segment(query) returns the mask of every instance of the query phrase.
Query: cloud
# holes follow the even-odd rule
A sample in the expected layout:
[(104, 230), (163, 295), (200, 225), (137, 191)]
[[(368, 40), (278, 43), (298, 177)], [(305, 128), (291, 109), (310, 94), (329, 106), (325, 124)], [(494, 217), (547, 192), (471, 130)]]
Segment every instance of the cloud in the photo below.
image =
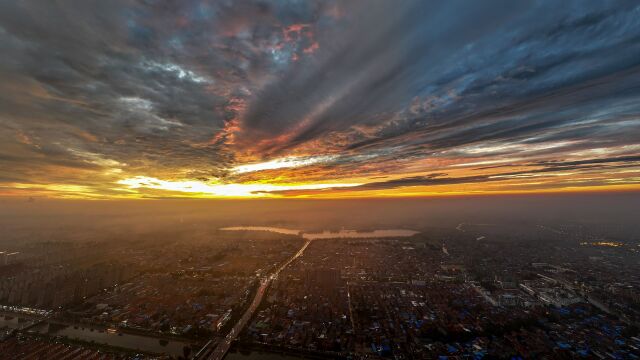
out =
[[(225, 184), (260, 182), (273, 184), (328, 183), (359, 183), (358, 191), (416, 186), (494, 183), (494, 175), (515, 177), (563, 171), (594, 172), (600, 179), (589, 182), (607, 186), (607, 169), (635, 169), (640, 129), (640, 90), (636, 80), (640, 74), (640, 5), (633, 1), (606, 2), (504, 1), (349, 1), (308, 1), (176, 2), (168, 4), (123, 1), (63, 3), (30, 1), (0, 2), (0, 184), (44, 184), (53, 192), (63, 184), (112, 196), (118, 181), (142, 176), (170, 181), (219, 181)], [(636, 184), (633, 174), (610, 178), (610, 184)], [(563, 186), (559, 181), (539, 186)]]
[(279, 159), (275, 159), (267, 162), (247, 164), (237, 166), (231, 169), (233, 172), (241, 174), (243, 173), (260, 171), (277, 169), (301, 167), (335, 160), (337, 156), (324, 155), (326, 156), (308, 157), (288, 157)]
[(265, 196), (272, 192), (275, 193), (287, 191), (322, 190), (322, 189), (352, 187), (360, 185), (356, 183), (347, 183), (288, 185), (250, 184), (222, 184), (208, 183), (200, 181), (169, 181), (146, 177), (139, 176), (134, 178), (119, 180), (118, 184), (126, 186), (131, 189), (152, 189), (205, 196), (224, 197), (248, 197)]
[[(618, 169), (636, 168), (634, 172), (640, 172), (640, 156), (628, 156), (624, 157), (592, 159), (577, 161), (532, 163), (528, 165), (531, 169), (524, 170), (455, 177), (450, 176), (446, 173), (433, 173), (425, 175), (405, 177), (381, 181), (375, 181), (343, 189), (335, 188), (331, 190), (354, 192), (376, 190), (386, 190), (420, 186), (425, 187), (445, 185), (472, 184), (501, 181), (511, 179), (570, 175), (572, 172), (597, 171), (607, 171)], [(294, 189), (287, 189), (279, 193), (294, 195), (313, 194), (313, 192)], [(640, 183), (637, 177), (625, 180), (619, 179), (621, 183), (630, 183), (635, 184)], [(607, 179), (601, 179), (584, 185), (603, 184)], [(569, 186), (576, 183), (570, 179), (563, 186)]]

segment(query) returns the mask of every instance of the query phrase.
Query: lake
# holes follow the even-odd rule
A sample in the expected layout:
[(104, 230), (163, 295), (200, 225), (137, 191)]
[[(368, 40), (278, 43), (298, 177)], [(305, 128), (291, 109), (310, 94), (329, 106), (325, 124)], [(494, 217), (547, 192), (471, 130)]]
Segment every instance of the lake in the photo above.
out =
[(310, 240), (325, 239), (348, 238), (380, 238), (403, 237), (409, 237), (419, 233), (418, 231), (402, 229), (398, 229), (376, 230), (370, 231), (342, 230), (335, 232), (325, 230), (317, 233), (308, 233), (300, 230), (272, 227), (250, 226), (240, 226), (238, 227), (228, 227), (222, 228), (219, 230), (232, 231), (264, 231), (292, 235), (300, 235), (304, 238)]
[(251, 226), (239, 226), (237, 227), (228, 227), (222, 228), (219, 230), (232, 231), (264, 231), (284, 234), (291, 235), (299, 235), (301, 232), (301, 230), (296, 230), (283, 228), (273, 227)]
[(322, 239), (349, 238), (380, 238), (403, 237), (409, 237), (419, 233), (418, 231), (399, 229), (391, 229), (387, 230), (378, 230), (361, 232), (354, 230), (341, 230), (337, 232), (325, 231), (318, 233), (306, 233), (302, 234), (303, 238), (311, 240)]

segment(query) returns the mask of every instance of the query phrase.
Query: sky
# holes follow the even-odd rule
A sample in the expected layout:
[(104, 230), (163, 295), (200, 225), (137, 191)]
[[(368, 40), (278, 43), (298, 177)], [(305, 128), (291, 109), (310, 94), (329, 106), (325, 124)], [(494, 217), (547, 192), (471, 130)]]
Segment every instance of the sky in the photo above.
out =
[(591, 191), (640, 191), (640, 4), (636, 1), (292, 1), (0, 1), (0, 196), (95, 199), (292, 197), (299, 198), (354, 198)]

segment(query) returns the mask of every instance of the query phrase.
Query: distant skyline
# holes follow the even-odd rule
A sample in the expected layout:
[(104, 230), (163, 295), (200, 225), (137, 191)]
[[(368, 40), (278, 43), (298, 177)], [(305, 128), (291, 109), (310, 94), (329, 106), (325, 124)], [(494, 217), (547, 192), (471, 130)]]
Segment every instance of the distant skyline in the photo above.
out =
[(0, 196), (99, 199), (191, 197), (307, 197), (311, 198), (384, 197), (587, 191), (640, 191), (640, 4), (635, 1), (362, 1), (178, 1), (174, 2), (88, 1), (0, 1), (0, 186)]

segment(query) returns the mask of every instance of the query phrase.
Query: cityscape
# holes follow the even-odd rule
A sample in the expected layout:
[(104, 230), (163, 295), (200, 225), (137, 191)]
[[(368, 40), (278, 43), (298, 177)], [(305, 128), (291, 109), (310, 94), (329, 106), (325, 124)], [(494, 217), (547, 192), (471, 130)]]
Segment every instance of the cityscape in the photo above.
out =
[(530, 360), (640, 360), (640, 2), (631, 0), (483, 0), (111, 0), (0, 0), (0, 360)]
[[(441, 200), (402, 200), (396, 204), (424, 207), (420, 212), (407, 217), (402, 229), (321, 229), (324, 220), (304, 221), (294, 215), (297, 204), (293, 203), (289, 229), (277, 215), (266, 215), (259, 224), (230, 227), (226, 220), (193, 214), (139, 230), (108, 233), (114, 219), (93, 230), (101, 237), (83, 240), (62, 240), (79, 230), (63, 224), (50, 224), (36, 232), (29, 223), (2, 223), (12, 234), (5, 247), (0, 290), (2, 339), (0, 345), (4, 358), (137, 359), (296, 359), (300, 358), (339, 359), (527, 358), (634, 358), (640, 354), (640, 223), (627, 222), (639, 212), (636, 202), (627, 218), (580, 221), (561, 215), (529, 216), (527, 221), (495, 214), (470, 215), (457, 223), (451, 213), (439, 215), (448, 220), (433, 218), (432, 212), (442, 213)], [(585, 201), (575, 196), (561, 199), (547, 198), (541, 203), (546, 206), (567, 200)], [(482, 209), (494, 198), (463, 200)], [(369, 206), (385, 213), (390, 207), (380, 199)], [(515, 197), (509, 210), (520, 209), (522, 198)], [(622, 201), (620, 195), (600, 200), (605, 204)], [(46, 234), (46, 240), (30, 241), (34, 233)], [(347, 215), (338, 224), (360, 221)], [(135, 223), (145, 223), (156, 216), (152, 215)], [(22, 203), (24, 209), (35, 203)]]

